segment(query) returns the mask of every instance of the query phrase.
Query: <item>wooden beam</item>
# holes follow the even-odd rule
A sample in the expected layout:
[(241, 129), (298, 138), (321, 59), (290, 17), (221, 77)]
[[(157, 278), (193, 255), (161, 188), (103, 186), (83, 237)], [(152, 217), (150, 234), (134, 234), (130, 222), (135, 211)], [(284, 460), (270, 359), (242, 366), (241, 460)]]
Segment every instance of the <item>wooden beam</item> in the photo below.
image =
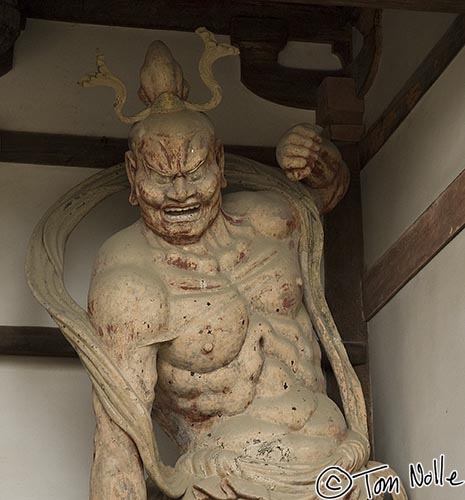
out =
[[(0, 355), (42, 356), (55, 357), (78, 357), (73, 348), (64, 337), (58, 328), (48, 327), (14, 326), (0, 326)], [(350, 360), (354, 367), (365, 363), (367, 358), (367, 348), (365, 343), (353, 341), (346, 341), (345, 345), (348, 352)], [(325, 369), (330, 369), (329, 361), (324, 355), (322, 363)]]
[[(383, 146), (420, 100), (441, 75), (465, 44), (465, 15), (459, 15), (444, 35), (426, 57), (385, 110), (378, 120), (372, 125), (359, 145), (361, 167), (365, 166)], [(463, 2), (464, 7), (465, 11), (465, 2)]]
[(69, 166), (77, 166), (93, 168), (103, 168), (124, 161), (124, 154), (128, 148), (126, 139), (55, 134), (23, 132), (1, 130), (0, 135), (0, 161), (10, 163), (24, 163)]
[(62, 334), (58, 328), (48, 327), (12, 326), (0, 326), (0, 355), (7, 355), (38, 356), (61, 357), (78, 357), (73, 348)]
[(364, 279), (364, 298), (365, 316), (367, 320), (371, 319), (375, 314), (425, 266), (465, 227), (465, 169), (428, 208), (418, 218), (369, 270)]
[[(0, 131), (0, 162), (41, 164), (46, 165), (75, 166), (93, 168), (105, 168), (124, 161), (124, 153), (128, 150), (127, 139), (39, 133), (8, 131)], [(236, 154), (271, 165), (276, 165), (275, 150), (271, 147), (231, 145), (225, 145), (225, 151), (231, 153)]]
[(184, 31), (193, 31), (202, 25), (216, 34), (230, 34), (232, 19), (239, 16), (251, 18), (272, 18), (285, 20), (288, 27), (289, 40), (308, 40), (331, 43), (336, 40), (347, 40), (347, 26), (358, 13), (352, 8), (307, 5), (293, 5), (291, 9), (285, 2), (265, 2), (258, 0), (239, 1), (235, 0), (204, 0), (200, 1), (184, 0), (139, 0), (135, 3), (123, 0), (24, 0), (22, 4), (25, 15), (32, 18), (78, 23)]
[(395, 9), (438, 12), (461, 13), (465, 13), (465, 2), (462, 0), (266, 0), (270, 3), (284, 3), (294, 5), (324, 5), (330, 7), (338, 6), (345, 7), (351, 7), (381, 9)]

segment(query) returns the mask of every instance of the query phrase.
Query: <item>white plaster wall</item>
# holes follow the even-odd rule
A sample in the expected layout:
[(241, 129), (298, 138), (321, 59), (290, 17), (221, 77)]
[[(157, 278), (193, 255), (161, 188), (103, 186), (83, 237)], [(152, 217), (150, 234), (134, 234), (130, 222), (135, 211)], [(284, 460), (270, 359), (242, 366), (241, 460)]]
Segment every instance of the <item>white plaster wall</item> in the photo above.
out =
[(464, 90), (465, 74), (465, 50), (462, 50), (446, 70), (440, 79), (436, 82), (384, 146), (362, 171), (361, 179), (364, 199), (364, 209), (365, 253), (367, 265), (370, 266), (402, 233), (417, 217), (447, 186), (465, 166), (465, 94)]
[(365, 101), (365, 123), (369, 126), (378, 118), (419, 64), (445, 32), (456, 17), (452, 14), (398, 10), (384, 10), (382, 20), (383, 37), (382, 44), (382, 54), (378, 71), (372, 86), (366, 96)]
[[(465, 435), (465, 390), (464, 374), (465, 344), (463, 333), (465, 326), (465, 236), (462, 232), (369, 322), (370, 358), (374, 412), (375, 446), (377, 459), (391, 464), (408, 484), (409, 463), (422, 462), (427, 470), (431, 469), (433, 459), (442, 453), (446, 454), (446, 473), (458, 469), (460, 479), (465, 479), (465, 455), (462, 448)], [(465, 92), (465, 51), (462, 51), (382, 149), (362, 172), (362, 189), (366, 264), (369, 268), (465, 167)], [(410, 500), (456, 500), (464, 497), (465, 486), (459, 489), (431, 487), (410, 492)], [(405, 43), (416, 43), (417, 32), (403, 33), (401, 23), (385, 34), (389, 46), (389, 39), (396, 45), (398, 37)], [(444, 27), (442, 16), (438, 16), (436, 29), (429, 32), (429, 44)], [(415, 67), (424, 56), (410, 53), (409, 65)], [(384, 64), (388, 64), (390, 56), (388, 52)]]
[[(446, 475), (456, 468), (459, 472), (459, 479), (465, 480), (465, 455), (463, 450), (465, 435), (465, 335), (465, 235), (463, 231), (438, 255), (386, 306), (369, 322), (370, 344), (370, 356), (375, 432), (375, 443), (377, 458), (392, 465), (408, 485), (409, 463), (421, 462), (427, 471), (431, 470), (433, 459), (444, 452), (446, 459)], [(410, 491), (410, 500), (458, 500), (465, 497), (465, 486), (458, 488), (432, 486), (428, 488), (417, 489)]]
[[(105, 53), (108, 66), (127, 82), (131, 98), (128, 113), (141, 109), (135, 99), (138, 70), (148, 44), (155, 38), (162, 38), (170, 45), (183, 66), (192, 86), (192, 100), (200, 100), (208, 98), (199, 81), (196, 68), (202, 45), (195, 34), (65, 24), (31, 20), (16, 45), (14, 70), (0, 80), (0, 128), (15, 130), (123, 137), (127, 135), (127, 126), (120, 124), (113, 115), (110, 89), (81, 89), (75, 82), (86, 72), (94, 71), (96, 46)], [(89, 471), (92, 454), (93, 421), (90, 383), (77, 360), (0, 357), (0, 500), (81, 500), (87, 497)], [(35, 224), (51, 203), (70, 188), (94, 172), (88, 169), (30, 165), (0, 164), (0, 276), (0, 325), (53, 325), (45, 311), (35, 302), (26, 285), (23, 272), (27, 242)], [(274, 145), (285, 129), (300, 121), (314, 121), (314, 113), (271, 104), (253, 95), (240, 84), (238, 60), (232, 58), (217, 62), (215, 71), (224, 89), (224, 102), (211, 115), (224, 142), (234, 144)], [(124, 195), (118, 195), (105, 203), (85, 220), (70, 239), (66, 265), (66, 281), (72, 295), (84, 306), (93, 258), (99, 245), (111, 234), (128, 224), (138, 216), (128, 205)], [(287, 64), (297, 66), (302, 54), (316, 56), (319, 67), (335, 67), (324, 46), (309, 48), (296, 43), (296, 51), (288, 50), (282, 57)], [(167, 461), (172, 461), (175, 453), (162, 435), (162, 453)]]

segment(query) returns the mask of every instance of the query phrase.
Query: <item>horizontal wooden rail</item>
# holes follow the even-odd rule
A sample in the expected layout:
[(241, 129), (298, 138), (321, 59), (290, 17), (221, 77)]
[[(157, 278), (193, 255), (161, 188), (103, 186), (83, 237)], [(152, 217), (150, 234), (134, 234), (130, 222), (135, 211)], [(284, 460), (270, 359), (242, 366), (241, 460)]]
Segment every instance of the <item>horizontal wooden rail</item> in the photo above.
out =
[[(459, 15), (444, 35), (429, 53), (388, 106), (382, 114), (370, 128), (359, 143), (360, 161), (362, 168), (373, 158), (397, 129), (425, 94), (441, 75), (465, 44), (465, 15)], [(465, 0), (463, 4), (465, 12)]]
[(443, 248), (465, 227), (465, 169), (446, 189), (421, 215), (384, 254), (367, 273), (364, 280), (364, 307), (366, 320), (370, 319), (432, 259)]
[[(4, 130), (0, 132), (0, 162), (69, 166), (76, 166), (92, 168), (105, 168), (124, 161), (124, 154), (128, 149), (127, 139), (42, 133), (10, 131)], [(275, 149), (271, 147), (230, 145), (225, 145), (225, 151), (236, 154), (271, 165), (276, 165)]]
[[(12, 326), (0, 326), (0, 355), (42, 356), (51, 357), (78, 357), (72, 346), (67, 341), (58, 328), (48, 327)], [(367, 350), (366, 343), (357, 341), (345, 341), (344, 344), (348, 352), (350, 360), (353, 366), (363, 365), (367, 360)], [(322, 364), (325, 369), (329, 369), (329, 363), (324, 353)]]
[(39, 356), (60, 357), (78, 357), (75, 351), (62, 334), (58, 328), (48, 327), (12, 326), (0, 326), (0, 354), (5, 355)]

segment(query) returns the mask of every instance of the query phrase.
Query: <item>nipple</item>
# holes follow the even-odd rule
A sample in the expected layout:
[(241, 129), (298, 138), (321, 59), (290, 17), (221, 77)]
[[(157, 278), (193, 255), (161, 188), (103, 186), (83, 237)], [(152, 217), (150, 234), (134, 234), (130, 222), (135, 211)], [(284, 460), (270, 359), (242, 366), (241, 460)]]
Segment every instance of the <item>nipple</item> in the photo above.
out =
[(202, 350), (205, 354), (207, 354), (211, 352), (213, 350), (214, 346), (212, 343), (208, 342), (203, 345)]

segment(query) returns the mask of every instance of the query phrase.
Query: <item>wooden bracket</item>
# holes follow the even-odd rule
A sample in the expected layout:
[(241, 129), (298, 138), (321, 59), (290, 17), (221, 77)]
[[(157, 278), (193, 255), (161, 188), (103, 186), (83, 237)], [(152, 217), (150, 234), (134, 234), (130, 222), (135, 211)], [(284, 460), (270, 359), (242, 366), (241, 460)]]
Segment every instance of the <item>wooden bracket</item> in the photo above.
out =
[(382, 14), (382, 10), (362, 9), (355, 27), (364, 39), (362, 47), (350, 65), (350, 75), (354, 78), (356, 85), (356, 92), (358, 96), (363, 96), (367, 93), (371, 86), (378, 70), (381, 55), (382, 41), (382, 26), (381, 22)]
[[(380, 32), (379, 15), (369, 6), (335, 6), (326, 0), (320, 6), (305, 1), (222, 0), (204, 0), (196, 2), (181, 0), (160, 1), (142, 0), (131, 2), (120, 0), (87, 0), (79, 2), (56, 0), (21, 0), (26, 17), (67, 22), (181, 31), (193, 31), (200, 26), (204, 26), (215, 34), (230, 34), (233, 43), (241, 49), (241, 70), (243, 84), (257, 95), (273, 102), (288, 106), (306, 109), (317, 109), (317, 90), (323, 79), (329, 76), (353, 76), (357, 83), (357, 91), (360, 96), (368, 90), (377, 68), (376, 63), (380, 48)], [(286, 67), (278, 62), (279, 53), (289, 41), (310, 42), (331, 45), (333, 53), (341, 60), (341, 69), (336, 71), (324, 71)], [(353, 26), (359, 31), (363, 39), (362, 47), (353, 61)]]
[(359, 141), (363, 135), (365, 130), (362, 123), (364, 111), (364, 100), (356, 95), (356, 84), (354, 79), (345, 77), (327, 77), (321, 84), (318, 90), (318, 106), (316, 112), (316, 123), (324, 128), (324, 135), (335, 142), (355, 143)]
[(0, 77), (3, 76), (12, 69), (13, 61), (14, 44), (24, 26), (17, 0), (0, 0)]
[[(281, 65), (278, 61), (279, 54), (285, 47), (289, 38), (289, 21), (282, 18), (233, 17), (231, 25), (231, 42), (240, 48), (241, 70), (241, 79), (244, 85), (257, 95), (278, 104), (307, 109), (316, 109), (320, 107), (318, 89), (326, 80), (337, 79), (352, 81), (353, 88), (345, 89), (348, 93), (342, 97), (357, 100), (357, 96), (363, 96), (371, 86), (378, 67), (380, 53), (381, 35), (380, 12), (369, 9), (364, 9), (359, 12), (358, 18), (353, 21), (363, 38), (363, 45), (356, 58), (352, 61), (352, 34), (350, 22), (337, 39), (325, 41), (332, 46), (333, 53), (339, 57), (343, 68), (339, 70), (318, 70), (291, 68)], [(334, 122), (336, 135), (342, 134), (344, 142), (355, 142), (359, 140), (360, 127), (352, 128), (349, 132), (340, 130), (339, 124), (350, 124), (345, 122)], [(319, 40), (322, 36), (315, 35), (315, 39)], [(358, 125), (362, 123), (357, 121), (352, 123)], [(353, 80), (346, 77), (353, 76)]]
[(275, 103), (293, 107), (308, 109), (317, 109), (317, 90), (322, 80), (329, 76), (344, 75), (344, 70), (326, 71), (292, 68), (281, 65), (278, 61), (279, 54), (286, 46), (288, 38), (287, 24), (283, 19), (238, 17), (233, 19), (231, 30), (231, 42), (240, 48), (241, 70), (241, 79), (244, 85), (257, 95)]

